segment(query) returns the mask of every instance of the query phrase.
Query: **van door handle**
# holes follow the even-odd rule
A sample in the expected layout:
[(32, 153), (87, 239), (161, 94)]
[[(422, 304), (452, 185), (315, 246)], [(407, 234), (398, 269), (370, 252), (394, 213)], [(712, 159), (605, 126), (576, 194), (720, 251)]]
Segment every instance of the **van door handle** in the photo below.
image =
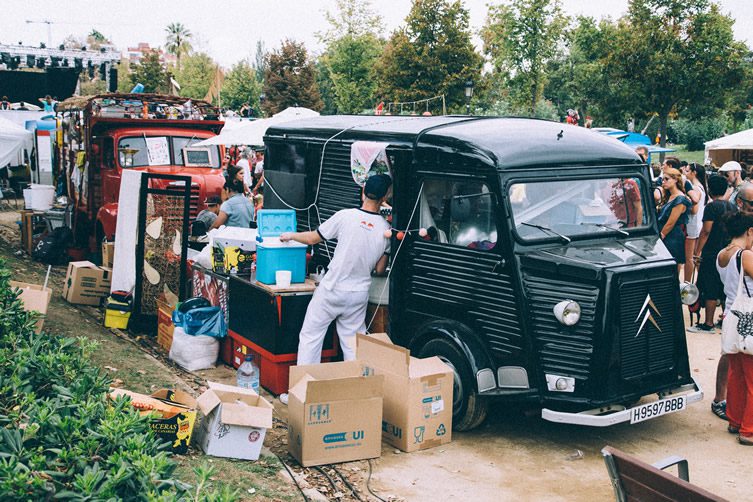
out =
[(495, 264), (492, 270), (492, 273), (501, 273), (502, 269), (505, 267), (506, 263), (505, 259), (503, 258), (498, 261)]

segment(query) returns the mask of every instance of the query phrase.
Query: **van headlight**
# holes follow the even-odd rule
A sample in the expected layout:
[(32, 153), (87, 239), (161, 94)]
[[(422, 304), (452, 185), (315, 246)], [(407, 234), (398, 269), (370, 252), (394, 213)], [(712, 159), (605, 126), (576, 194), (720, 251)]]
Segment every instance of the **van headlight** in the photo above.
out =
[(696, 285), (689, 282), (684, 282), (680, 284), (680, 294), (682, 303), (686, 305), (691, 305), (695, 303), (699, 298), (699, 290)]
[(577, 302), (570, 300), (565, 300), (555, 305), (553, 309), (553, 312), (557, 320), (562, 324), (566, 326), (573, 326), (580, 320), (581, 312), (581, 307)]

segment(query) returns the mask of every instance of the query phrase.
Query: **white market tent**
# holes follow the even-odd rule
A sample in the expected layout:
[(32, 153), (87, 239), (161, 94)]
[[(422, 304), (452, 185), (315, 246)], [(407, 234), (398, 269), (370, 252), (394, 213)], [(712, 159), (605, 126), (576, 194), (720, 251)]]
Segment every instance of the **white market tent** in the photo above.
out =
[(219, 135), (213, 137), (198, 143), (192, 146), (227, 145), (225, 146), (240, 145), (247, 145), (258, 146), (263, 145), (263, 137), (269, 127), (275, 125), (300, 119), (319, 116), (318, 112), (302, 107), (290, 107), (269, 118), (256, 120), (232, 126), (231, 129), (225, 126)]
[(725, 162), (732, 160), (748, 162), (753, 158), (753, 129), (749, 129), (740, 132), (719, 138), (705, 143), (705, 163), (720, 166)]
[(22, 165), (24, 160), (23, 153), (25, 150), (31, 153), (34, 144), (33, 139), (33, 133), (7, 119), (0, 117), (0, 168), (9, 165)]

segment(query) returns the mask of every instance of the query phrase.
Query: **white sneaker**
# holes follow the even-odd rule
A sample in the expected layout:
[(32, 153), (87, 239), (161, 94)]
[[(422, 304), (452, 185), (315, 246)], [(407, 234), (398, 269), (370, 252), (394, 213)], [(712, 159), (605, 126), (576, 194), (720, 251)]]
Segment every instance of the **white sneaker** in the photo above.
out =
[(278, 397), (279, 400), (282, 404), (287, 405), (288, 403), (288, 393), (281, 393)]

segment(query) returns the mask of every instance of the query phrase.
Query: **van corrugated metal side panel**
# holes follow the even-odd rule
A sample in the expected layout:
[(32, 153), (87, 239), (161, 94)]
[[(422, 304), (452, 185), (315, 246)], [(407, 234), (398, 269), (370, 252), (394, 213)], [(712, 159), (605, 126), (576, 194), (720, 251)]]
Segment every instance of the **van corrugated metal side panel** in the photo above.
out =
[[(323, 222), (330, 218), (337, 211), (348, 208), (361, 207), (360, 189), (353, 180), (350, 168), (350, 155), (351, 143), (343, 143), (332, 140), (326, 147), (319, 188), (318, 206), (319, 212), (318, 218), (315, 209), (310, 210), (310, 223), (312, 229), (319, 227), (319, 220)], [(309, 177), (308, 183), (313, 187), (312, 192), (316, 192), (319, 170), (319, 162), (321, 162), (321, 147), (317, 144), (319, 155), (311, 155), (307, 161), (315, 162), (314, 166), (306, 166)], [(315, 253), (318, 257), (317, 263), (324, 264), (329, 262), (328, 256), (333, 255), (337, 240), (332, 240), (315, 246)], [(299, 230), (307, 230), (307, 228), (302, 228), (299, 220)]]
[(423, 315), (452, 318), (465, 323), (484, 341), (495, 355), (506, 359), (521, 355), (523, 340), (518, 308), (511, 277), (504, 271), (493, 271), (499, 260), (496, 253), (419, 240), (407, 248), (407, 271), (409, 278), (405, 299), (409, 311)]
[[(592, 359), (594, 348), (594, 339), (596, 327), (596, 312), (599, 290), (597, 286), (558, 280), (550, 277), (536, 276), (524, 271), (524, 286), (529, 308), (529, 322), (534, 335), (542, 372), (573, 377), (584, 382), (589, 380)], [(581, 320), (573, 327), (564, 326), (554, 317), (553, 307), (565, 298), (578, 302), (581, 307)]]

